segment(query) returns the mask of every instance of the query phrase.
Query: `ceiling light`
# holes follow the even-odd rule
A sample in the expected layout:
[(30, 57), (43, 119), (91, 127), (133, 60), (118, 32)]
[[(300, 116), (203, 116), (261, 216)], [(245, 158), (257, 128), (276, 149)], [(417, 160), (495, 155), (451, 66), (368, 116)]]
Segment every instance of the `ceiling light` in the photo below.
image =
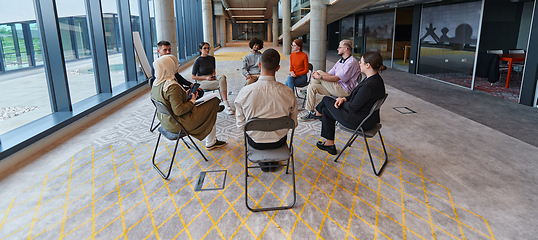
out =
[(261, 10), (265, 11), (267, 9), (265, 8), (227, 8), (226, 10), (230, 11), (239, 10)]
[(263, 15), (247, 15), (241, 16), (241, 15), (239, 16), (232, 16), (232, 18), (246, 18), (244, 17), (251, 18), (262, 18), (265, 16)]

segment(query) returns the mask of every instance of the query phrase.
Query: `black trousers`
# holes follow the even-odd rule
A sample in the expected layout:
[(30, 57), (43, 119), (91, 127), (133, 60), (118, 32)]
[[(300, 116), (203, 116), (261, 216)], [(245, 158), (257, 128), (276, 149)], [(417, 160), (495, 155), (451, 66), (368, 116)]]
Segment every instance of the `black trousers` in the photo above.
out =
[(341, 122), (339, 123), (348, 128), (355, 129), (358, 127), (358, 123), (350, 123), (344, 120), (340, 113), (340, 111), (334, 107), (336, 100), (331, 97), (325, 96), (322, 100), (316, 107), (317, 111), (322, 114), (322, 123), (321, 136), (326, 139), (334, 141), (335, 137), (335, 129), (336, 121)]

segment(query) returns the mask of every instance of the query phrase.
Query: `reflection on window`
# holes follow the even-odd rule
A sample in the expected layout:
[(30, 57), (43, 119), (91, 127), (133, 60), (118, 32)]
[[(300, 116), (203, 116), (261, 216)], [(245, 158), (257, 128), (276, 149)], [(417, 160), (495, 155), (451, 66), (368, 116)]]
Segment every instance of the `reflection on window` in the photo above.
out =
[(266, 24), (250, 23), (237, 23), (239, 24), (234, 24), (233, 37), (233, 39), (242, 40), (250, 40), (254, 38), (265, 39), (266, 30), (265, 25)]
[[(35, 24), (35, 17), (33, 8), (28, 15), (24, 16), (24, 21), (20, 21), (22, 17), (16, 14), (2, 16), (5, 22), (0, 23), (0, 135), (51, 113), (50, 101), (47, 83), (44, 68), (35, 68), (36, 64), (41, 66), (43, 63), (39, 38), (40, 33)], [(23, 6), (34, 6), (30, 3)]]
[(384, 60), (384, 65), (390, 66), (390, 62), (392, 57), (393, 34), (394, 16), (394, 11), (387, 12), (367, 15), (366, 14), (365, 23), (366, 48), (366, 52), (376, 52), (380, 53)]
[(420, 34), (420, 42), (421, 46), (420, 50), (419, 69), (418, 73), (467, 87), (471, 87), (473, 66), (479, 26), (481, 2), (469, 2), (471, 3), (456, 4), (428, 7), (423, 8), (423, 13)]
[[(131, 17), (130, 15), (131, 22), (132, 32), (136, 32), (140, 33), (141, 32), (140, 27), (141, 29), (140, 17), (138, 5), (138, 0), (131, 0), (130, 2), (129, 0), (130, 7), (130, 11)], [(136, 75), (138, 80), (143, 80), (145, 79), (145, 75), (144, 75), (139, 62), (138, 55), (135, 59), (136, 63), (135, 62), (136, 70)], [(135, 54), (136, 56), (136, 52), (135, 50)]]
[(101, 0), (105, 33), (105, 37), (107, 48), (107, 53), (108, 57), (111, 80), (112, 87), (116, 86), (125, 82), (125, 78), (123, 58), (121, 42), (120, 37), (120, 33), (118, 12), (115, 0)]
[(70, 96), (72, 104), (76, 103), (87, 98), (97, 94), (95, 83), (95, 77), (89, 41), (89, 33), (86, 20), (85, 7), (84, 0), (71, 0), (68, 4), (64, 2), (60, 2), (57, 6), (61, 36), (62, 45), (66, 62), (66, 67)]
[[(157, 42), (158, 44), (156, 32), (155, 13), (154, 1), (153, 0), (149, 0), (148, 3), (149, 7), (150, 19), (151, 39), (152, 39), (153, 53), (154, 54), (153, 59), (157, 59), (158, 58), (157, 47)], [(147, 55), (152, 54), (150, 53), (146, 53)]]

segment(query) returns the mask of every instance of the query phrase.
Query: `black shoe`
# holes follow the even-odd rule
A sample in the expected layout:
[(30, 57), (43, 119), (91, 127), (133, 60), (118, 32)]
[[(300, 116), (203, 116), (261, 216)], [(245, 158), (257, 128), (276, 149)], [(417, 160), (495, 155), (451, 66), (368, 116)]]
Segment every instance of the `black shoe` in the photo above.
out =
[(214, 144), (210, 146), (206, 146), (207, 151), (208, 150), (211, 150), (216, 148), (221, 147), (227, 144), (227, 142), (223, 141), (221, 141), (217, 139), (217, 140)]
[(219, 108), (217, 112), (222, 112), (225, 108), (225, 106), (221, 105), (219, 105)]
[(326, 151), (330, 154), (332, 155), (336, 155), (337, 154), (337, 150), (335, 146), (335, 145), (328, 146), (324, 145), (324, 142), (320, 141), (318, 141), (316, 145), (317, 145), (317, 149), (318, 148), (321, 150)]
[(304, 121), (316, 120), (320, 120), (320, 121), (322, 120), (322, 116), (316, 116), (315, 112), (308, 112), (308, 113), (304, 115), (305, 116), (299, 118), (299, 121), (306, 122)]
[(276, 171), (277, 167), (268, 167), (273, 165), (277, 165), (280, 163), (277, 161), (275, 162), (260, 162), (259, 165), (263, 167), (260, 169), (264, 172), (272, 172)]

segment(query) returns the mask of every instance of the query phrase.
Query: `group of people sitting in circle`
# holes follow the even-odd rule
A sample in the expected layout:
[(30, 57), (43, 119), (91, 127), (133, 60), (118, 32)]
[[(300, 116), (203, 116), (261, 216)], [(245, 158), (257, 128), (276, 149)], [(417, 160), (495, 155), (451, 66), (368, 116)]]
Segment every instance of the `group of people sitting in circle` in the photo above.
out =
[[(275, 74), (280, 68), (280, 53), (274, 49), (267, 49), (262, 54), (263, 41), (254, 37), (249, 44), (251, 51), (243, 59), (242, 73), (245, 78), (245, 85), (238, 94), (234, 102), (235, 112), (228, 103), (226, 76), (216, 74), (215, 58), (209, 55), (211, 45), (205, 42), (199, 43), (200, 55), (195, 61), (192, 68), (192, 79), (200, 83), (199, 90), (191, 94), (192, 83), (181, 76), (178, 72), (178, 59), (170, 53), (170, 42), (162, 41), (158, 43), (159, 58), (154, 61), (155, 78), (151, 91), (151, 97), (167, 105), (189, 134), (199, 140), (205, 140), (205, 146), (208, 150), (224, 146), (227, 142), (216, 139), (216, 114), (223, 111), (230, 115), (235, 114), (237, 127), (243, 129), (245, 123), (251, 118), (275, 118), (286, 116), (293, 118), (297, 127), (298, 121), (322, 120), (321, 135), (326, 140), (317, 142), (318, 148), (333, 155), (337, 154), (335, 143), (335, 127), (337, 122), (348, 128), (355, 129), (369, 113), (376, 101), (383, 98), (385, 94), (384, 82), (379, 73), (387, 68), (383, 63), (383, 59), (379, 53), (369, 52), (363, 54), (359, 62), (352, 54), (352, 41), (343, 40), (339, 43), (338, 52), (341, 58), (328, 73), (320, 70), (311, 72), (311, 80), (307, 88), (306, 105), (306, 114), (298, 118), (297, 100), (294, 94), (294, 86), (306, 84), (309, 67), (308, 57), (303, 51), (303, 42), (299, 39), (293, 40), (290, 62), (289, 76), (285, 85), (275, 79)], [(256, 149), (275, 149), (287, 144), (287, 130), (279, 130), (274, 132), (248, 132), (247, 137), (248, 145)], [(166, 130), (176, 133), (181, 129), (169, 115), (157, 114), (158, 119)], [(204, 94), (203, 89), (213, 90), (220, 88), (221, 100), (215, 98), (195, 106), (195, 100)], [(378, 110), (363, 126), (366, 131), (380, 122)], [(316, 105), (316, 94), (325, 95), (320, 103)], [(273, 167), (263, 167), (262, 171), (273, 171)], [(361, 73), (365, 74), (366, 78), (359, 82)], [(265, 163), (270, 166), (278, 163)]]

